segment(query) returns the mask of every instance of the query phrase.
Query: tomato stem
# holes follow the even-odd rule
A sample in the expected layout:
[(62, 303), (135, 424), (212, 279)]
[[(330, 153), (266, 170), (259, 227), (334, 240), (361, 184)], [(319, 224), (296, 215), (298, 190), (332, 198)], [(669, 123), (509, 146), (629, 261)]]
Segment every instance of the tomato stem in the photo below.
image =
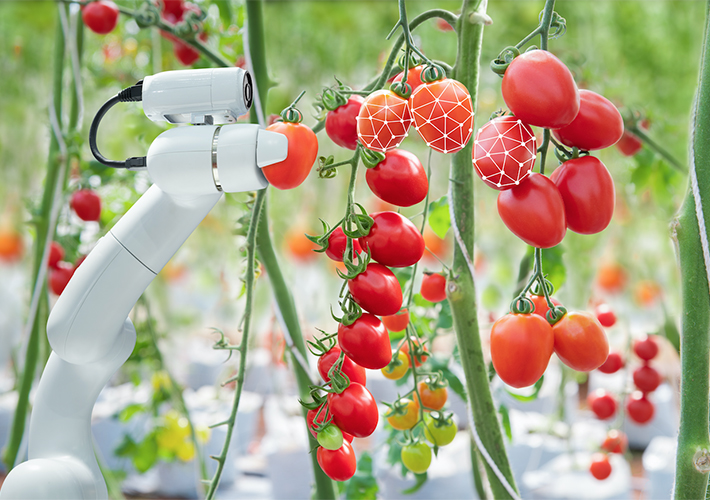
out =
[(647, 132), (636, 124), (630, 124), (625, 121), (625, 129), (630, 132), (647, 145), (652, 150), (666, 160), (671, 167), (682, 173), (687, 174), (687, 167), (685, 166), (678, 160), (667, 150), (657, 142), (649, 136)]

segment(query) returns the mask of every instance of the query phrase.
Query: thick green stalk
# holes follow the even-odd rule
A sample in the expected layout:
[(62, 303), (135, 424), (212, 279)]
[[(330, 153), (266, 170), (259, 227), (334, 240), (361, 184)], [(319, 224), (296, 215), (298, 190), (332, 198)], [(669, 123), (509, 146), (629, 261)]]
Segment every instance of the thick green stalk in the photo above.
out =
[[(469, 410), (484, 446), (510, 484), (515, 485), (504, 445), (502, 433), (489, 387), (488, 372), (484, 359), (477, 317), (475, 284), (465, 255), (473, 256), (474, 230), (474, 203), (473, 170), (471, 162), (471, 140), (464, 149), (452, 156), (450, 175), (451, 182), (450, 199), (454, 219), (451, 223), (457, 226), (464, 248), (457, 242), (454, 249), (453, 274), (447, 286), (447, 292), (452, 311), (459, 350), (464, 371), (469, 399)], [(477, 95), (483, 28), (483, 24), (470, 22), (480, 17), (474, 14), (480, 8), (485, 8), (485, 3), (480, 0), (464, 0), (458, 26), (459, 40), (457, 61), (454, 67), (454, 77), (468, 88), (474, 104)], [(494, 498), (510, 498), (511, 496), (486, 463), (487, 475)]]
[[(674, 497), (680, 499), (705, 498), (710, 468), (710, 438), (708, 430), (709, 411), (710, 339), (710, 291), (707, 272), (702, 243), (704, 238), (706, 250), (708, 238), (707, 225), (710, 220), (710, 16), (707, 17), (698, 88), (691, 132), (691, 163), (689, 189), (679, 215), (673, 226), (680, 259), (683, 303), (682, 308), (681, 359), (681, 414), (676, 461), (676, 473)], [(702, 215), (706, 226), (702, 229), (698, 223)]]

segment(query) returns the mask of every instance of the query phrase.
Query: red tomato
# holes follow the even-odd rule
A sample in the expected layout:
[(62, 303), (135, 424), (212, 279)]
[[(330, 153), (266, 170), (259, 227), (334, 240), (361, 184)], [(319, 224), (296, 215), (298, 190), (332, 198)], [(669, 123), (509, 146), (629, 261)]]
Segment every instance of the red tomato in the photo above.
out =
[(418, 387), (421, 404), (425, 409), (432, 410), (438, 410), (442, 409), (448, 398), (448, 392), (446, 387), (442, 387), (431, 390), (425, 381), (420, 381)]
[(610, 173), (601, 161), (591, 156), (585, 156), (566, 161), (552, 173), (551, 178), (558, 188), (564, 202), (565, 216), (568, 229), (581, 234), (595, 234), (605, 229), (610, 222), (613, 215), (615, 204), (615, 190), (613, 180)]
[[(343, 256), (345, 252), (347, 243), (347, 239), (341, 227), (337, 227), (331, 234), (328, 239), (328, 247), (325, 253), (332, 260), (339, 262), (343, 262)], [(357, 239), (353, 239), (352, 242), (353, 249), (356, 253), (360, 253), (362, 249)]]
[(366, 271), (358, 275), (353, 279), (348, 281), (348, 288), (355, 302), (365, 310), (373, 314), (383, 316), (394, 314), (399, 311), (402, 305), (403, 297), (400, 285), (395, 275), (387, 267), (377, 263), (371, 263), (367, 265)]
[(541, 174), (531, 172), (524, 183), (499, 193), (497, 201), (497, 207), (499, 215), (510, 231), (529, 245), (541, 248), (550, 248), (560, 243), (565, 236), (567, 227), (566, 223), (564, 202), (556, 185), (548, 178)]
[(464, 148), (470, 140), (473, 130), (474, 113), (469, 92), (465, 86), (456, 80), (446, 78), (421, 85), (412, 94), (409, 103), (416, 130), (429, 147), (443, 153), (454, 153)]
[(395, 332), (399, 332), (405, 330), (409, 323), (409, 313), (407, 309), (404, 309), (399, 312), (393, 315), (385, 316), (381, 317), (381, 320), (384, 324), (388, 331)]
[(70, 264), (66, 262), (58, 262), (57, 268), (49, 270), (48, 284), (50, 289), (54, 294), (59, 296), (63, 292), (74, 273), (74, 267)]
[(595, 478), (599, 480), (603, 480), (609, 477), (612, 471), (612, 468), (607, 455), (603, 453), (595, 453), (592, 455), (592, 459), (590, 467), (590, 472)]
[(50, 251), (48, 261), (48, 266), (55, 269), (58, 267), (58, 263), (64, 258), (65, 252), (62, 246), (58, 243), (53, 241), (50, 247)]
[(552, 329), (547, 321), (537, 315), (531, 314), (517, 314), (509, 313), (496, 321), (491, 329), (490, 342), (491, 358), (495, 369), (501, 380), (512, 387), (519, 388), (530, 386), (537, 382), (546, 370), (553, 351), (554, 339)]
[(625, 452), (628, 444), (628, 440), (626, 435), (622, 432), (618, 430), (612, 429), (607, 434), (607, 436), (601, 446), (602, 449), (610, 453), (617, 453), (621, 454)]
[[(307, 425), (310, 432), (313, 437), (316, 438), (317, 434), (315, 430), (315, 426), (314, 421), (318, 413), (319, 409), (312, 409), (308, 410), (306, 418), (307, 420)], [(323, 422), (326, 416), (326, 411), (325, 409), (320, 412), (318, 416), (316, 423), (319, 424)], [(343, 432), (343, 438), (350, 443), (352, 443), (353, 435)]]
[(267, 130), (283, 134), (288, 138), (288, 154), (285, 160), (265, 167), (261, 169), (264, 175), (273, 187), (282, 190), (292, 189), (303, 183), (310, 172), (318, 154), (318, 139), (311, 128), (301, 123), (277, 122), (267, 127)]
[[(544, 296), (545, 295), (531, 295), (528, 297), (532, 301), (535, 307), (534, 313), (540, 316), (544, 319), (546, 319), (546, 314), (550, 309)], [(556, 306), (562, 306), (562, 303), (555, 298), (550, 296), (552, 303)]]
[(514, 59), (505, 72), (502, 83), (502, 95), (507, 105), (513, 114), (529, 125), (555, 129), (569, 125), (577, 115), (580, 108), (580, 97), (571, 72), (558, 58), (548, 51), (540, 50), (533, 50), (524, 53)]
[(118, 21), (119, 11), (115, 3), (109, 0), (99, 0), (88, 4), (82, 7), (82, 18), (85, 25), (95, 33), (105, 35), (112, 31), (116, 26)]
[(413, 154), (407, 151), (399, 149), (395, 149), (385, 153), (385, 159), (376, 166), (366, 170), (366, 181), (372, 192), (379, 198), (384, 201), (400, 207), (406, 207), (414, 205), (424, 200), (429, 188), (428, 180), (424, 169), (418, 158)]
[(585, 89), (579, 91), (580, 102), (579, 111), (574, 120), (568, 125), (553, 131), (553, 135), (563, 144), (569, 147), (575, 147), (586, 151), (603, 149), (609, 147), (618, 142), (624, 131), (623, 119), (617, 108), (606, 98), (594, 92)]
[(640, 340), (635, 340), (634, 343), (633, 349), (636, 355), (643, 360), (648, 361), (656, 357), (658, 353), (658, 345), (655, 340), (653, 336), (648, 336), (644, 339)]
[(425, 300), (435, 303), (444, 301), (446, 298), (446, 277), (439, 273), (424, 273), (422, 279), (420, 293)]
[[(328, 372), (333, 365), (339, 358), (341, 350), (339, 346), (336, 345), (318, 359), (317, 366), (319, 373), (325, 382), (331, 382), (328, 376)], [(366, 385), (366, 372), (364, 368), (356, 363), (349, 357), (345, 355), (341, 369), (344, 374), (347, 375), (351, 383), (355, 382)]]
[(604, 420), (611, 417), (615, 414), (617, 407), (617, 403), (614, 397), (603, 389), (597, 389), (588, 395), (587, 401), (590, 408), (598, 419)]
[(169, 16), (173, 16), (177, 19), (181, 19), (183, 15), (185, 6), (183, 0), (162, 0), (162, 11), (163, 17), (168, 18)]
[(633, 379), (634, 383), (639, 390), (645, 393), (656, 391), (661, 382), (661, 377), (657, 370), (650, 366), (644, 365), (633, 371)]
[(412, 119), (407, 100), (400, 97), (390, 90), (381, 90), (368, 95), (361, 107), (357, 119), (357, 136), (364, 146), (373, 151), (385, 152), (398, 147), (405, 137), (410, 126)]
[(516, 117), (508, 115), (493, 119), (480, 128), (474, 141), (473, 156), (473, 165), (477, 174), (489, 187), (499, 190), (504, 190), (520, 184), (528, 175), (534, 165), (537, 152), (536, 138), (530, 127)]
[(554, 334), (554, 350), (562, 362), (577, 371), (591, 371), (602, 365), (607, 359), (609, 352), (609, 345), (603, 328), (592, 314), (585, 312), (568, 312), (563, 318), (553, 325), (552, 329)]
[(420, 343), (415, 337), (411, 337), (412, 344), (414, 345), (414, 353), (410, 355), (409, 344), (406, 338), (401, 341), (399, 345), (399, 350), (409, 357), (409, 365), (412, 366), (418, 367), (425, 363), (428, 357), (428, 350), (425, 344), (423, 347), (423, 351), (427, 352), (427, 354), (417, 353), (418, 347)]
[(387, 329), (377, 317), (371, 314), (365, 313), (350, 325), (338, 324), (338, 341), (342, 350), (357, 364), (367, 369), (381, 369), (388, 365), (392, 358), (391, 346)]
[(638, 139), (636, 135), (626, 130), (625, 129), (619, 141), (616, 144), (617, 149), (621, 152), (621, 154), (628, 157), (633, 156), (641, 150), (643, 145), (640, 139)]
[(436, 23), (436, 27), (441, 31), (446, 32), (450, 31), (454, 31), (454, 27), (449, 24), (448, 22), (441, 18), (437, 18)]
[(606, 374), (611, 374), (616, 372), (624, 366), (624, 362), (622, 357), (620, 353), (614, 352), (610, 352), (605, 362), (600, 366), (598, 368), (599, 371)]
[(336, 450), (328, 450), (322, 447), (318, 447), (317, 452), (317, 461), (321, 468), (330, 479), (337, 481), (345, 481), (351, 478), (356, 473), (356, 458), (352, 447), (348, 442), (344, 442), (342, 447)]
[(92, 189), (80, 189), (72, 194), (70, 201), (70, 205), (80, 219), (87, 221), (99, 221), (101, 210), (101, 199)]
[(21, 235), (17, 232), (11, 229), (4, 229), (0, 228), (0, 260), (7, 262), (15, 262), (20, 260), (23, 254), (24, 246)]
[(646, 395), (639, 391), (636, 391), (629, 396), (626, 404), (626, 408), (629, 418), (634, 422), (642, 425), (648, 423), (653, 417), (655, 412), (655, 408), (653, 403), (647, 399)]
[(333, 416), (334, 423), (344, 432), (351, 434), (355, 437), (362, 438), (371, 435), (374, 431), (377, 425), (379, 416), (376, 401), (364, 385), (353, 383), (340, 394), (334, 393), (329, 393), (327, 397), (330, 410)]
[(333, 110), (328, 111), (325, 122), (325, 129), (327, 134), (334, 143), (346, 149), (355, 150), (357, 146), (357, 119), (361, 106), (364, 101), (363, 97), (356, 95), (351, 95), (348, 100), (347, 103)]
[(601, 325), (608, 328), (613, 326), (616, 322), (616, 316), (614, 312), (608, 304), (604, 303), (598, 305), (595, 309), (595, 314)]
[[(424, 84), (421, 79), (421, 74), (422, 70), (427, 66), (423, 65), (420, 65), (413, 68), (409, 69), (406, 83), (409, 84), (412, 90), (412, 93), (419, 87)], [(396, 75), (392, 81), (392, 83), (400, 82), (403, 77), (404, 73), (403, 71)]]
[(367, 235), (359, 238), (360, 245), (365, 253), (369, 250), (372, 258), (381, 264), (391, 267), (408, 267), (418, 262), (423, 255), (425, 247), (424, 239), (419, 231), (409, 219), (396, 212), (390, 211), (370, 214), (375, 221)]
[(200, 52), (196, 49), (190, 45), (180, 40), (176, 40), (173, 47), (175, 56), (182, 65), (186, 66), (190, 66), (199, 60), (200, 56)]

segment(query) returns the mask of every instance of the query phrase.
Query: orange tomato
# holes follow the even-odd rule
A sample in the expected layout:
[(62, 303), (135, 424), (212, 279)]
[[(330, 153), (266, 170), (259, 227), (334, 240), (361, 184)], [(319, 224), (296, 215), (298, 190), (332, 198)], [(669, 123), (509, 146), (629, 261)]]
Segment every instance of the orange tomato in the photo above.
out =
[(605, 291), (611, 293), (620, 293), (624, 288), (627, 281), (627, 274), (623, 267), (620, 264), (612, 262), (603, 264), (598, 269), (596, 281), (598, 286)]
[(320, 247), (308, 239), (305, 235), (305, 231), (301, 228), (292, 228), (287, 231), (285, 235), (285, 243), (289, 252), (296, 260), (303, 261), (308, 261), (317, 257), (317, 253), (313, 251)]
[(652, 306), (660, 296), (662, 291), (660, 285), (656, 282), (652, 280), (642, 280), (635, 285), (634, 292), (634, 297), (637, 303), (645, 307)]
[(609, 345), (602, 326), (593, 314), (586, 312), (568, 312), (563, 318), (553, 325), (552, 329), (554, 336), (554, 350), (562, 362), (575, 370), (587, 372), (595, 369), (605, 363), (609, 353)]
[(404, 409), (404, 413), (399, 414), (392, 410), (387, 414), (387, 422), (393, 427), (398, 430), (407, 430), (413, 428), (417, 423), (419, 416), (419, 405), (415, 400), (407, 399), (401, 400), (407, 405)]
[(446, 387), (442, 387), (431, 390), (424, 380), (418, 383), (419, 394), (421, 398), (421, 403), (424, 408), (430, 410), (440, 410), (446, 402), (448, 397), (448, 392)]
[(439, 238), (432, 230), (427, 227), (424, 232), (423, 236), (426, 248), (424, 254), (424, 258), (432, 261), (436, 261), (436, 257), (443, 260), (445, 259), (450, 251), (450, 246), (447, 240)]
[(23, 254), (24, 246), (21, 235), (12, 229), (0, 229), (0, 260), (5, 262), (12, 263), (20, 260)]
[(409, 344), (406, 338), (401, 341), (400, 346), (400, 351), (404, 353), (409, 356), (410, 367), (412, 364), (417, 367), (421, 366), (428, 358), (428, 350), (425, 344), (422, 349), (426, 353), (417, 353), (418, 348), (416, 347), (420, 345), (419, 341), (412, 337), (412, 343), (414, 347), (415, 351), (414, 355), (409, 355)]
[(399, 332), (405, 330), (409, 322), (409, 313), (406, 308), (393, 315), (381, 317), (381, 320), (390, 332)]

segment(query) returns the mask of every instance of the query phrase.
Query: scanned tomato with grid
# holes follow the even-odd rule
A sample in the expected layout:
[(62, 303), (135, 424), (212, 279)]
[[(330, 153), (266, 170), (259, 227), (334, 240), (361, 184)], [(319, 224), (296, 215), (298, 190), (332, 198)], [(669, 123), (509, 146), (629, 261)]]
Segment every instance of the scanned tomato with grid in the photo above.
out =
[(422, 85), (413, 93), (410, 99), (410, 107), (415, 124), (415, 128), (428, 146), (437, 151), (444, 153), (453, 153), (463, 149), (472, 136), (474, 115), (470, 95), (465, 86), (456, 80), (447, 78)]
[(473, 163), (476, 172), (487, 185), (498, 190), (505, 190), (517, 185), (528, 176), (534, 165), (537, 151), (536, 140), (531, 128), (516, 117), (509, 115), (496, 118), (484, 125), (478, 132), (474, 140), (473, 157)]
[(365, 147), (374, 151), (385, 152), (398, 147), (406, 136), (412, 120), (407, 101), (389, 90), (381, 90), (369, 95), (361, 107), (357, 119), (357, 130), (358, 138)]

